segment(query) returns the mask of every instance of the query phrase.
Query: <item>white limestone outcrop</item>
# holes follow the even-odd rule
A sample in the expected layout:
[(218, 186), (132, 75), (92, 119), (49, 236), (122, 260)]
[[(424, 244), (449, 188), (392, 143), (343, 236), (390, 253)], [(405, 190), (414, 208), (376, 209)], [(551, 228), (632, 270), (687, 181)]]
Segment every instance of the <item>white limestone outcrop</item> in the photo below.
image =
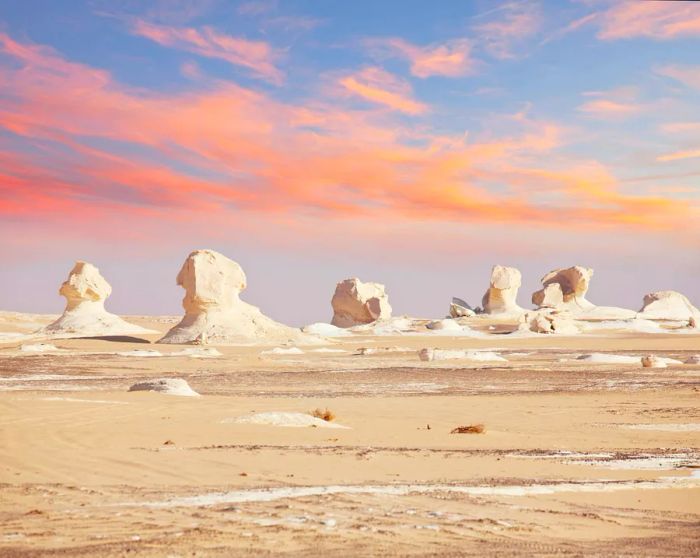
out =
[(334, 313), (331, 324), (335, 326), (345, 328), (391, 318), (391, 311), (384, 285), (372, 282), (365, 283), (356, 278), (344, 280), (337, 284), (336, 289), (331, 302)]
[(110, 285), (95, 266), (83, 261), (78, 261), (71, 271), (68, 278), (60, 287), (59, 294), (65, 297), (67, 302), (64, 312), (58, 319), (37, 332), (38, 335), (45, 335), (53, 337), (84, 337), (154, 333), (152, 331), (128, 322), (117, 316), (106, 311), (104, 305), (112, 290)]
[(494, 314), (517, 315), (521, 314), (525, 311), (517, 304), (516, 300), (518, 291), (521, 285), (521, 273), (517, 268), (495, 265), (492, 269), (489, 287), (482, 299), (482, 305), (484, 313), (489, 314)]
[(593, 273), (593, 269), (580, 266), (574, 266), (569, 268), (553, 270), (542, 278), (543, 289), (532, 294), (532, 303), (541, 308), (567, 309), (573, 311), (581, 311), (591, 309), (595, 306), (585, 298)]
[(639, 313), (640, 316), (646, 319), (684, 321), (697, 325), (700, 320), (700, 310), (691, 304), (687, 297), (677, 291), (659, 291), (644, 295), (643, 306)]
[(244, 342), (254, 340), (277, 341), (300, 341), (305, 337), (300, 330), (283, 325), (262, 314), (258, 308), (240, 300), (239, 295), (247, 286), (246, 276), (239, 264), (219, 253), (212, 250), (196, 250), (188, 256), (177, 276), (177, 284), (185, 289), (186, 293), (182, 303), (185, 313), (184, 318), (162, 338), (158, 343), (207, 344), (222, 344)]

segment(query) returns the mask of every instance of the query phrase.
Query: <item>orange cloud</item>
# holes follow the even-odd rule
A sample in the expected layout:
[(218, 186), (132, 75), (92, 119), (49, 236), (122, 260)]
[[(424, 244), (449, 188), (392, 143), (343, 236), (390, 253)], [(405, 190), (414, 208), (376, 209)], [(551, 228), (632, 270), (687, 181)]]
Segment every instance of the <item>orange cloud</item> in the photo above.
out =
[(252, 41), (219, 33), (207, 26), (198, 29), (192, 28), (181, 28), (158, 25), (137, 19), (132, 22), (131, 29), (132, 33), (149, 39), (161, 45), (175, 48), (206, 57), (224, 60), (232, 65), (247, 68), (256, 76), (279, 85), (284, 80), (284, 74), (274, 65), (281, 54), (263, 41)]
[(614, 3), (611, 8), (600, 14), (600, 29), (597, 36), (604, 40), (624, 39), (638, 37), (646, 37), (663, 40), (681, 37), (700, 36), (700, 2), (642, 1), (634, 0)]
[[(563, 135), (555, 123), (532, 121), (524, 113), (508, 119), (511, 129), (505, 134), (480, 138), (463, 134), (451, 136), (404, 124), (388, 111), (350, 109), (337, 96), (287, 103), (230, 83), (217, 83), (204, 90), (167, 95), (123, 86), (105, 72), (67, 61), (46, 47), (22, 44), (0, 33), (0, 79), (4, 85), (0, 127), (9, 133), (0, 135), (1, 213), (26, 218), (118, 213), (123, 216), (172, 222), (195, 214), (225, 226), (237, 222), (239, 215), (261, 214), (309, 219), (362, 219), (516, 223), (555, 227), (614, 225), (670, 228), (679, 216), (696, 217), (698, 210), (691, 200), (620, 194), (617, 182), (599, 166), (587, 168), (557, 153)], [(26, 146), (41, 155), (14, 156)], [(376, 83), (389, 79), (383, 73), (373, 74)]]
[(700, 148), (695, 150), (688, 150), (671, 153), (657, 157), (657, 161), (664, 162), (680, 160), (694, 158), (700, 158)]
[(579, 106), (577, 110), (598, 118), (610, 118), (608, 117), (622, 118), (634, 115), (638, 113), (642, 110), (642, 106), (638, 104), (621, 102), (607, 99), (596, 99), (598, 100), (589, 101)]
[(475, 69), (476, 63), (471, 57), (471, 45), (469, 41), (464, 39), (453, 40), (442, 44), (436, 44), (425, 46), (418, 46), (399, 38), (388, 38), (386, 39), (372, 39), (365, 41), (366, 45), (375, 52), (381, 55), (395, 56), (409, 61), (412, 75), (422, 78), (426, 78), (435, 75), (450, 77), (456, 77), (471, 74)]
[(411, 99), (411, 89), (409, 84), (401, 80), (379, 68), (372, 67), (364, 69), (356, 74), (347, 76), (339, 80), (340, 85), (348, 91), (368, 101), (382, 105), (401, 112), (414, 115), (424, 113), (427, 109), (426, 105)]

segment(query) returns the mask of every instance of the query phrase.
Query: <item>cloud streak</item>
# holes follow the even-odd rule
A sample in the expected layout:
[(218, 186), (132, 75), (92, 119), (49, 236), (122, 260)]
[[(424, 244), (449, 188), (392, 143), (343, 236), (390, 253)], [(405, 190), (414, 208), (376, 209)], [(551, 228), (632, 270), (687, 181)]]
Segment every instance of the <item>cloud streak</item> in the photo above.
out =
[(205, 57), (223, 60), (234, 66), (245, 68), (255, 76), (278, 85), (284, 81), (284, 73), (275, 65), (281, 56), (281, 54), (267, 43), (260, 41), (252, 41), (220, 33), (208, 26), (198, 28), (165, 26), (152, 23), (136, 18), (129, 27), (132, 33), (150, 40), (164, 46), (181, 50)]

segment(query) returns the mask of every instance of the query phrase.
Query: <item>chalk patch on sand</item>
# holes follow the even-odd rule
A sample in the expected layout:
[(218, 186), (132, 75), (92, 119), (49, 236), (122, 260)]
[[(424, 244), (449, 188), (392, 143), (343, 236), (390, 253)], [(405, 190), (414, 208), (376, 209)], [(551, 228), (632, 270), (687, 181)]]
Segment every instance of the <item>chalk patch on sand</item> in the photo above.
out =
[(115, 355), (129, 357), (140, 357), (145, 358), (160, 357), (165, 356), (161, 352), (154, 350), (134, 349), (136, 350), (122, 351), (114, 353)]
[(321, 419), (305, 413), (289, 412), (261, 412), (223, 420), (222, 423), (252, 424), (259, 425), (266, 425), (284, 427), (311, 427), (347, 429), (349, 427), (342, 425), (327, 421)]
[(328, 323), (318, 322), (306, 326), (302, 328), (303, 333), (313, 334), (325, 337), (339, 337), (353, 335), (350, 331), (333, 325)]
[(169, 353), (165, 356), (187, 356), (191, 358), (216, 358), (224, 355), (220, 351), (215, 348), (211, 347), (190, 347), (177, 352)]
[(276, 347), (269, 350), (262, 351), (261, 354), (268, 355), (266, 354), (275, 355), (301, 355), (305, 352), (297, 347)]
[(46, 343), (39, 343), (37, 344), (24, 344), (20, 346), (20, 351), (24, 352), (35, 353), (40, 353), (55, 352), (63, 350), (58, 348), (55, 345)]
[(327, 348), (323, 347), (323, 348), (310, 349), (312, 350), (309, 352), (324, 353), (347, 353), (348, 351), (341, 349)]
[(560, 493), (598, 493), (628, 490), (641, 490), (700, 487), (700, 476), (692, 475), (688, 477), (663, 477), (656, 481), (614, 481), (558, 482), (547, 484), (487, 486), (483, 485), (474, 486), (432, 485), (336, 485), (258, 489), (211, 493), (188, 497), (174, 498), (162, 501), (138, 503), (128, 503), (120, 505), (161, 508), (209, 506), (227, 504), (276, 501), (281, 499), (344, 494), (363, 494), (400, 496), (413, 494), (454, 493), (475, 496), (512, 497), (555, 494)]
[(466, 360), (480, 362), (508, 362), (505, 358), (492, 351), (464, 350), (457, 350), (437, 349), (425, 348), (418, 351), (419, 358), (423, 361), (452, 360)]

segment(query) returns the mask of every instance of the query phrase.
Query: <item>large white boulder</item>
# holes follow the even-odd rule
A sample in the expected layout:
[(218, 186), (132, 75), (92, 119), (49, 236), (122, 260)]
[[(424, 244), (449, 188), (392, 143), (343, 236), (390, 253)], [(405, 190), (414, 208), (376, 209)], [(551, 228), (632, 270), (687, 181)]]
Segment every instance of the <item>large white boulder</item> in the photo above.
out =
[(532, 294), (532, 303), (541, 308), (567, 309), (573, 311), (589, 310), (595, 306), (585, 298), (593, 273), (593, 269), (580, 266), (552, 270), (541, 279), (544, 288)]
[(59, 337), (76, 337), (116, 335), (126, 335), (148, 333), (152, 331), (127, 322), (118, 316), (107, 312), (104, 307), (105, 301), (110, 295), (112, 291), (111, 287), (94, 265), (83, 261), (78, 261), (71, 271), (68, 278), (60, 287), (59, 294), (65, 297), (67, 302), (64, 312), (58, 319), (38, 332), (38, 334)]
[(519, 330), (522, 331), (546, 334), (577, 335), (581, 331), (576, 323), (568, 312), (554, 312), (544, 310), (540, 311), (528, 312), (521, 316), (520, 321)]
[(283, 325), (262, 314), (258, 308), (244, 302), (238, 297), (247, 285), (245, 274), (239, 265), (225, 256), (212, 250), (196, 250), (188, 256), (177, 276), (177, 284), (185, 289), (186, 293), (182, 303), (185, 313), (184, 318), (162, 338), (158, 343), (178, 343), (221, 344), (243, 342), (254, 340), (277, 341), (300, 341), (304, 336), (300, 330)]
[(332, 325), (345, 328), (391, 318), (391, 311), (384, 285), (372, 282), (365, 283), (356, 278), (344, 280), (337, 284), (336, 289), (331, 302), (334, 313), (332, 320)]
[(643, 306), (639, 313), (641, 317), (648, 319), (682, 321), (692, 321), (696, 324), (700, 321), (700, 310), (691, 304), (689, 300), (682, 294), (677, 291), (660, 291), (651, 293), (644, 296)]
[(521, 285), (521, 273), (517, 268), (495, 265), (492, 269), (489, 287), (482, 299), (482, 305), (484, 313), (491, 314), (500, 314), (517, 315), (521, 314), (525, 311), (517, 304), (516, 300), (518, 291)]

